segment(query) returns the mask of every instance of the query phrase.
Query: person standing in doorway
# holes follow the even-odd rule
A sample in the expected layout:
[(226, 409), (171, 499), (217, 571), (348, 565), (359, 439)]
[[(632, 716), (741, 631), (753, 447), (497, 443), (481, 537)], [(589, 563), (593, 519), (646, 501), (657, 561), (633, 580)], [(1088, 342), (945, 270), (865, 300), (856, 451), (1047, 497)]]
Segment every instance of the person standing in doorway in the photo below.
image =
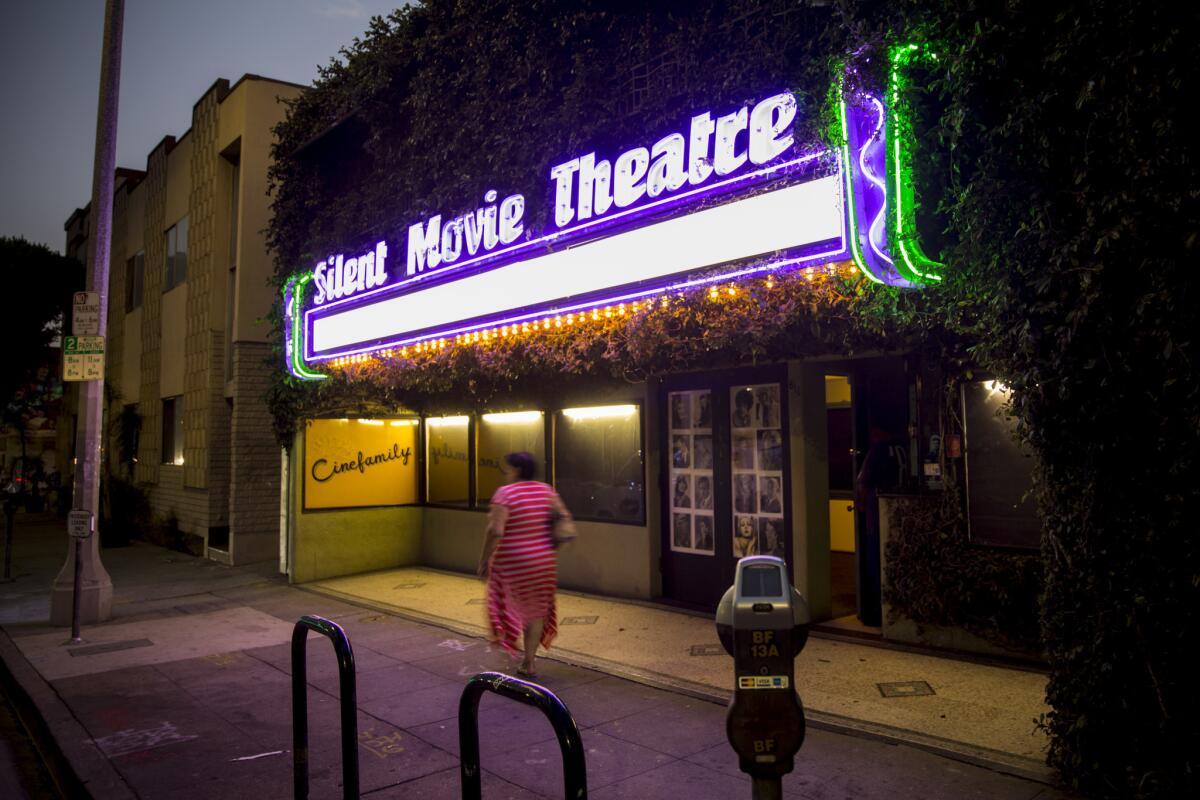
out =
[(534, 479), (537, 465), (529, 452), (506, 454), (502, 467), (506, 482), (493, 495), (489, 510), (487, 531), (478, 569), (480, 576), (487, 580), (487, 609), (492, 639), (515, 657), (524, 657), (516, 672), (527, 677), (536, 677), (534, 662), (538, 646), (549, 647), (558, 632), (555, 602), (556, 578), (556, 557), (552, 531), (554, 520), (571, 520), (571, 515), (554, 488)]

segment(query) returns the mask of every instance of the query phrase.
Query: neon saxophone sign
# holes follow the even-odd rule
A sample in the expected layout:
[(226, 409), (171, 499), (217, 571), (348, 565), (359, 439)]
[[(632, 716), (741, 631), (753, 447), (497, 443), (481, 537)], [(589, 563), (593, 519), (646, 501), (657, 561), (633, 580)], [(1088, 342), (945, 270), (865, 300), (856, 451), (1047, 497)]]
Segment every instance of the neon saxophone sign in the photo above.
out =
[[(780, 92), (720, 115), (705, 112), (692, 115), (682, 127), (652, 142), (604, 157), (594, 151), (550, 166), (547, 193), (553, 204), (547, 229), (536, 235), (524, 224), (525, 196), (487, 191), (482, 205), (470, 213), (446, 218), (441, 213), (408, 226), (401, 241), (384, 241), (357, 257), (353, 274), (343, 258), (339, 283), (333, 283), (337, 258), (324, 260), (325, 270), (294, 276), (284, 289), (288, 367), (297, 378), (321, 378), (309, 364), (553, 318), (705, 284), (839, 260), (852, 260), (872, 281), (898, 286), (918, 285), (894, 265), (888, 244), (887, 123), (883, 103), (875, 97), (841, 98), (842, 147), (799, 150), (792, 133), (798, 107), (791, 92)], [(385, 272), (389, 244), (407, 255), (400, 269), (394, 260)], [(309, 281), (318, 287), (306, 304)]]

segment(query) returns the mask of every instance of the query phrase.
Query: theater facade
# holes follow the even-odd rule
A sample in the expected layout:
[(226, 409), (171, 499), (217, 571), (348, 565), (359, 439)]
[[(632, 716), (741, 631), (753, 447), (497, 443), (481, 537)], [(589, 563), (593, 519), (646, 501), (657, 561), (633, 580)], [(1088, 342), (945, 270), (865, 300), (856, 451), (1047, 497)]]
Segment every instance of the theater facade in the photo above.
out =
[[(818, 620), (838, 620), (888, 638), (915, 638), (915, 628), (885, 614), (882, 587), (888, 578), (887, 539), (906, 503), (940, 495), (946, 470), (966, 473), (964, 431), (945, 416), (939, 367), (911, 351), (863, 348), (817, 355), (798, 338), (781, 349), (756, 351), (620, 374), (635, 345), (608, 346), (614, 373), (563, 381), (550, 393), (534, 379), (518, 377), (483, 405), (449, 391), (418, 408), (378, 400), (345, 404), (302, 419), (287, 457), (283, 503), (287, 573), (296, 583), (412, 564), (473, 573), (482, 542), (489, 499), (501, 482), (504, 453), (529, 450), (579, 521), (579, 538), (559, 559), (563, 588), (710, 610), (732, 581), (736, 560), (751, 553), (780, 555)], [(587, 331), (658, 325), (682, 305), (735, 315), (767, 310), (783, 321), (802, 287), (832, 284), (918, 293), (942, 280), (947, 268), (925, 256), (915, 233), (904, 128), (889, 112), (886, 94), (838, 94), (835, 144), (797, 137), (798, 98), (774, 87), (741, 104), (679, 108), (676, 124), (611, 149), (553, 155), (535, 193), (488, 185), (450, 208), (401, 221), (386, 235), (349, 242), (312, 260), (288, 279), (283, 292), (285, 367), (297, 381), (354, 383), (382, 364), (400, 387), (406, 372), (452, 351), (477, 360), (514, 342), (587, 338)], [(987, 490), (974, 500), (979, 545), (1023, 546), (1011, 497), (1001, 497), (1008, 473), (986, 449), (1006, 435), (995, 412), (1004, 387), (978, 381), (962, 395), (980, 454), (971, 466)], [(674, 336), (697, 336), (695, 327), (683, 326)], [(529, 211), (547, 203), (535, 224)]]

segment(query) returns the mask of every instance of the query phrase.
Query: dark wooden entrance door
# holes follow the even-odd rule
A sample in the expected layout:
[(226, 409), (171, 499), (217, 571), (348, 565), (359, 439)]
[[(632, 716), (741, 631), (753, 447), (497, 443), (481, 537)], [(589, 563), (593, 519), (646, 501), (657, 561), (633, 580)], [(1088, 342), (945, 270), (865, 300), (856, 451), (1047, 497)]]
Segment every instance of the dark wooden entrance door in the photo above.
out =
[(745, 555), (770, 554), (785, 557), (791, 567), (791, 552), (787, 409), (787, 396), (784, 367), (685, 376), (664, 383), (660, 400), (663, 425), (662, 546), (663, 585), (665, 598), (693, 607), (713, 609), (733, 580), (737, 560)]

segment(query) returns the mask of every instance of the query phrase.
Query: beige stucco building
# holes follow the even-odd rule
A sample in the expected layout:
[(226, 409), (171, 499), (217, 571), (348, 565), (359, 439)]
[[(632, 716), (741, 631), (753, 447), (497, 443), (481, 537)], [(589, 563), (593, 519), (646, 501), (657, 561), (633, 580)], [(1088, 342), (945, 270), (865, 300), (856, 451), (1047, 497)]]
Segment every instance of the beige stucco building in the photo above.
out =
[[(305, 88), (248, 74), (231, 86), (226, 79), (217, 80), (193, 106), (192, 127), (178, 138), (166, 136), (148, 155), (144, 173), (128, 172), (116, 182), (109, 291), (106, 376), (111, 392), (107, 422), (111, 433), (119, 430), (121, 415), (140, 417), (139, 433), (132, 448), (110, 435), (107, 457), (112, 472), (130, 477), (146, 492), (158, 521), (177, 520), (178, 529), (216, 561), (245, 564), (279, 557), (280, 454), (263, 397), (269, 374), (268, 314), (274, 294), (268, 282), (273, 267), (263, 235), (270, 215), (267, 178), (273, 127), (285, 116), (285, 102)], [(68, 240), (87, 211), (77, 211), (67, 223)]]

